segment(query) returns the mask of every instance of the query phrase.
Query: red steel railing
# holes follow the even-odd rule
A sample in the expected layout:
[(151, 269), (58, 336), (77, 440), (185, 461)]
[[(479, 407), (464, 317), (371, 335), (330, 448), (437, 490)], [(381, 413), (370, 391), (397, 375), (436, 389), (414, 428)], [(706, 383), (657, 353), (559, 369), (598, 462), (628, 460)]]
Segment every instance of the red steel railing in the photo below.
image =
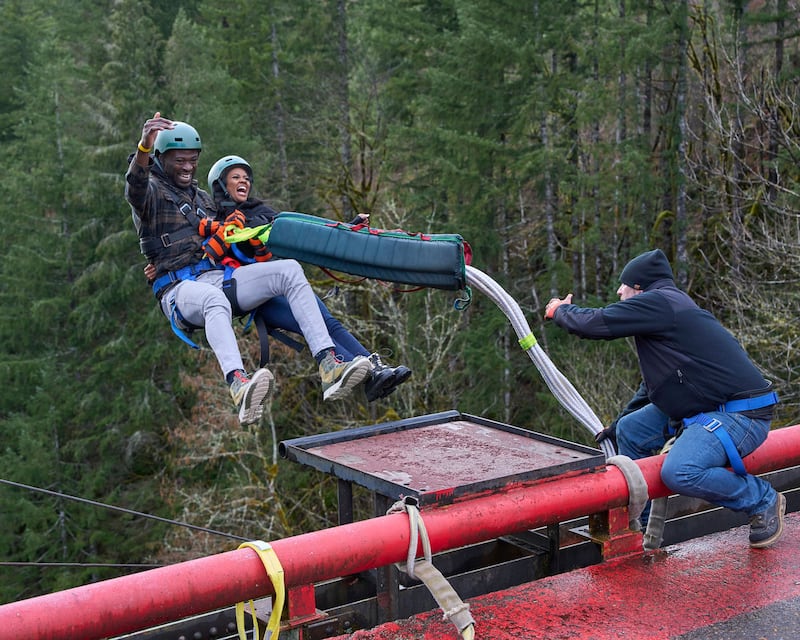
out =
[[(257, 553), (246, 548), (91, 584), (0, 606), (0, 639), (98, 639), (129, 633), (229, 606), (237, 602), (271, 595), (274, 590)], [(628, 500), (628, 488), (622, 473), (612, 465), (593, 470), (575, 472), (527, 485), (512, 486), (451, 504), (423, 509), (422, 514), (434, 553), (625, 506)], [(284, 568), (286, 588), (307, 586), (320, 581), (354, 574), (405, 560), (409, 542), (408, 516), (397, 513), (270, 542)], [(764, 444), (744, 461), (749, 472), (757, 474), (800, 465), (800, 425), (773, 430)], [(670, 493), (660, 480), (661, 456), (637, 461), (647, 482), (652, 499)]]

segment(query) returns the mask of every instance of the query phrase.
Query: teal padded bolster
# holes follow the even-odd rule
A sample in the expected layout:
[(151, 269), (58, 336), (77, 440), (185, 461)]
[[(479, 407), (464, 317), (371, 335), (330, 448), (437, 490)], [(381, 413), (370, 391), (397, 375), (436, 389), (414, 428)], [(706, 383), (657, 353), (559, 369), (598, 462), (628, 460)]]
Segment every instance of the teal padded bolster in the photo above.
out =
[(306, 214), (291, 212), (282, 212), (274, 219), (267, 243), (268, 250), (276, 257), (293, 259), (348, 274), (392, 282), (450, 290), (463, 290), (466, 286), (465, 259), (465, 242), (458, 234), (413, 234), (400, 230), (389, 231), (338, 222)]

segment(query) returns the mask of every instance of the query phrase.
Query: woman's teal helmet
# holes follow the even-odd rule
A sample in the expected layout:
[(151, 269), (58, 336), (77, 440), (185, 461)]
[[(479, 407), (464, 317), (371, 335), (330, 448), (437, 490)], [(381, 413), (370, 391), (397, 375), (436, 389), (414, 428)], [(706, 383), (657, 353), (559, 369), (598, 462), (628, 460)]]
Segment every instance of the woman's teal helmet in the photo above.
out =
[(238, 166), (244, 167), (248, 174), (252, 183), (253, 173), (250, 164), (242, 157), (235, 155), (227, 155), (217, 160), (212, 166), (208, 174), (208, 187), (211, 194), (215, 193), (215, 186), (223, 195), (226, 191), (224, 181), (225, 176), (228, 170), (233, 167)]
[(159, 131), (154, 144), (154, 149), (156, 156), (164, 153), (169, 150), (176, 149), (202, 150), (202, 145), (200, 137), (196, 129), (187, 123), (178, 121), (174, 121), (174, 128)]

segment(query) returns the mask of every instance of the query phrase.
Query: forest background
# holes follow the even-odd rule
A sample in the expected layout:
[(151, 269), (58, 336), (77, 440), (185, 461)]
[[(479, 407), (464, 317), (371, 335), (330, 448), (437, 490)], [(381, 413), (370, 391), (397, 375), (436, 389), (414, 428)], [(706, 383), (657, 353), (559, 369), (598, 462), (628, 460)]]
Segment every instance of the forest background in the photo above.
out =
[[(123, 193), (124, 172), (145, 120), (156, 112), (194, 124), (204, 141), (197, 175), (202, 187), (212, 161), (228, 152), (246, 156), (255, 168), (255, 191), (276, 207), (348, 221), (354, 212), (369, 212), (376, 228), (460, 234), (472, 245), (475, 266), (490, 275), (518, 301), (543, 347), (604, 422), (610, 422), (640, 382), (632, 343), (580, 341), (542, 322), (543, 305), (553, 295), (572, 292), (578, 305), (599, 306), (614, 301), (620, 268), (638, 252), (660, 246), (671, 259), (680, 284), (737, 335), (783, 398), (774, 428), (798, 422), (799, 390), (796, 385), (800, 264), (800, 11), (797, 0), (583, 0), (173, 0), (0, 0), (0, 49), (5, 74), (0, 99), (0, 148), (5, 257), (0, 266), (0, 603), (233, 548), (240, 538), (270, 540), (331, 525), (335, 520), (335, 480), (278, 458), (276, 444), (286, 438), (455, 409), (584, 443), (588, 437), (551, 396), (500, 310), (478, 293), (467, 311), (455, 311), (453, 291), (403, 292), (373, 281), (343, 283), (307, 264), (308, 278), (330, 306), (366, 345), (414, 369), (412, 380), (387, 399), (368, 406), (361, 397), (323, 405), (313, 359), (273, 344), (272, 365), (280, 386), (269, 414), (259, 429), (240, 429), (211, 351), (193, 351), (173, 336), (144, 282), (142, 258)], [(256, 336), (241, 335), (250, 366), (258, 359)]]

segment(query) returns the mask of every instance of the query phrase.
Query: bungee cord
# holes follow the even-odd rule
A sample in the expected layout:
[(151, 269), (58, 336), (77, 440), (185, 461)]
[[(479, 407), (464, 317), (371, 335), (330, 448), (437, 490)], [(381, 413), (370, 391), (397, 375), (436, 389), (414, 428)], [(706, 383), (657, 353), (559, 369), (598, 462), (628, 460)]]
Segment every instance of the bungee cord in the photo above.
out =
[[(466, 265), (467, 282), (477, 290), (488, 296), (503, 312), (508, 318), (518, 337), (520, 345), (530, 357), (553, 394), (566, 410), (594, 436), (603, 431), (604, 427), (599, 419), (570, 381), (561, 373), (538, 343), (519, 305), (502, 287), (486, 274), (474, 267)], [(613, 444), (606, 439), (598, 445), (607, 458), (615, 455)]]

